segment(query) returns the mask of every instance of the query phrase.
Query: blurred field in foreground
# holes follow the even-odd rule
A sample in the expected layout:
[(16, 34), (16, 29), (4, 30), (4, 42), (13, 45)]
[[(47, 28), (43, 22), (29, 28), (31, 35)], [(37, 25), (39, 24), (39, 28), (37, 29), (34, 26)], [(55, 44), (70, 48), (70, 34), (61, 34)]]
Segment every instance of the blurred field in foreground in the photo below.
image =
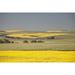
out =
[(75, 51), (0, 51), (0, 62), (75, 62)]

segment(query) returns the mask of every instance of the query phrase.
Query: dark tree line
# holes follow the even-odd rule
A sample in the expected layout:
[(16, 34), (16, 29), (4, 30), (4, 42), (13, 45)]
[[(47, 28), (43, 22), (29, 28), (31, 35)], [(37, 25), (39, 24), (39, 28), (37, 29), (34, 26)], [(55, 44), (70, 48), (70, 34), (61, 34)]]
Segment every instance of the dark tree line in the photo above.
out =
[(10, 41), (7, 39), (0, 39), (0, 43), (14, 43), (14, 41)]

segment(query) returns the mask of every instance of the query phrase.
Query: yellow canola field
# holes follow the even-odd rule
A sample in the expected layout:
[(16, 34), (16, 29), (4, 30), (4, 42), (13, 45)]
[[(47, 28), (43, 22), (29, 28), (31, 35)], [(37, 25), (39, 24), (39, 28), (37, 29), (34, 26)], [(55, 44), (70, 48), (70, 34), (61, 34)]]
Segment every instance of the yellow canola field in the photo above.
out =
[(75, 62), (75, 51), (0, 51), (0, 62)]
[(7, 36), (11, 37), (15, 37), (26, 38), (39, 37), (45, 37), (52, 36), (65, 35), (65, 33), (15, 33), (7, 35)]

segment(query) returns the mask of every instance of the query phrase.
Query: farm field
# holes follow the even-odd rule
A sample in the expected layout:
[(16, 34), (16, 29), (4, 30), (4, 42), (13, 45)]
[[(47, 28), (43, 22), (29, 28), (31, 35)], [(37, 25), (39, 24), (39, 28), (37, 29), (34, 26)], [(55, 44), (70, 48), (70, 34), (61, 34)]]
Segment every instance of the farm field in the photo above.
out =
[(53, 51), (49, 50), (51, 51), (0, 51), (0, 62), (75, 62), (75, 51)]
[(7, 31), (3, 31), (1, 32), (0, 33), (0, 62), (75, 62), (75, 32), (28, 32), (20, 31), (14, 32), (16, 31), (12, 32), (14, 31), (10, 32), (10, 31), (5, 32)]

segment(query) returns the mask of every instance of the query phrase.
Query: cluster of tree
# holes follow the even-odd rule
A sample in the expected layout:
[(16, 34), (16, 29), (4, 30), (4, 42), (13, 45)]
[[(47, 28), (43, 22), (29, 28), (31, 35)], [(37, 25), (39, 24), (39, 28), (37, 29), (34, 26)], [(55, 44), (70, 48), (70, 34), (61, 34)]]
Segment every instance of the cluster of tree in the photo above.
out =
[(24, 40), (24, 43), (28, 43), (29, 41), (28, 40)]
[[(24, 40), (24, 43), (30, 43), (28, 42), (35, 43), (41, 43), (45, 42), (41, 39), (37, 39), (35, 40), (36, 39), (29, 41), (28, 40)], [(46, 37), (46, 39), (55, 39), (55, 36), (49, 36), (51, 37)]]
[(55, 37), (53, 36), (49, 37), (46, 38), (48, 39), (55, 39)]
[(32, 41), (25, 40), (24, 43), (30, 43), (28, 42), (35, 43), (43, 43), (45, 41), (39, 40), (30, 40)]
[[(22, 42), (26, 43), (30, 43), (28, 42), (35, 43), (41, 43), (45, 42), (41, 39), (34, 39), (30, 41), (29, 40), (25, 40)], [(11, 41), (7, 39), (0, 39), (0, 43), (14, 43), (14, 41)], [(48, 37), (45, 39), (55, 39), (55, 37), (53, 36), (52, 37)]]
[(7, 39), (0, 39), (0, 43), (14, 43), (14, 41), (10, 41)]

